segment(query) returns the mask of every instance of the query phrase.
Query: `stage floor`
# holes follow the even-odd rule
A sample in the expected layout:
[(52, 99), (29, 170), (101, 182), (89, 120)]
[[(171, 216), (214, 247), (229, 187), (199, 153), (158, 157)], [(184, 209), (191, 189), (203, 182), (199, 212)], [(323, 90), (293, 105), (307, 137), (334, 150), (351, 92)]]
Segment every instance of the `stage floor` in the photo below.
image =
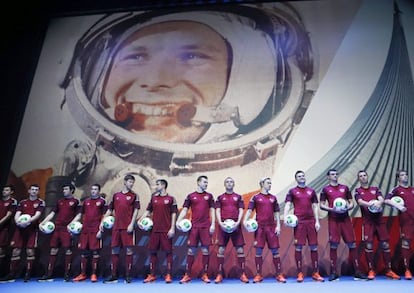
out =
[(275, 290), (283, 290), (283, 293), (298, 292), (338, 293), (363, 292), (387, 293), (394, 292), (404, 293), (413, 292), (414, 286), (414, 281), (400, 280), (389, 280), (379, 275), (374, 281), (354, 281), (352, 277), (342, 276), (339, 281), (319, 283), (313, 281), (308, 276), (303, 283), (297, 283), (294, 278), (289, 278), (286, 284), (277, 283), (274, 279), (269, 278), (260, 283), (255, 284), (251, 282), (245, 285), (236, 279), (225, 279), (223, 283), (219, 284), (205, 284), (200, 279), (195, 279), (187, 284), (179, 284), (179, 280), (176, 278), (172, 284), (165, 284), (162, 278), (151, 284), (144, 284), (142, 279), (134, 279), (132, 283), (126, 284), (123, 279), (119, 279), (119, 282), (114, 284), (103, 284), (101, 278), (98, 283), (93, 283), (86, 281), (77, 283), (65, 282), (61, 279), (56, 279), (52, 282), (46, 282), (40, 283), (33, 279), (25, 284), (20, 278), (12, 283), (8, 283), (0, 284), (0, 292), (9, 293), (19, 293), (23, 292), (34, 293), (41, 293), (54, 291), (59, 293), (74, 292), (76, 289), (83, 293), (106, 293), (104, 292), (113, 293), (115, 289), (117, 293), (128, 293), (132, 290), (145, 290), (145, 293), (162, 293), (164, 289), (171, 293), (195, 293), (219, 293), (223, 292), (252, 293), (252, 290), (257, 290), (261, 292), (275, 292)]

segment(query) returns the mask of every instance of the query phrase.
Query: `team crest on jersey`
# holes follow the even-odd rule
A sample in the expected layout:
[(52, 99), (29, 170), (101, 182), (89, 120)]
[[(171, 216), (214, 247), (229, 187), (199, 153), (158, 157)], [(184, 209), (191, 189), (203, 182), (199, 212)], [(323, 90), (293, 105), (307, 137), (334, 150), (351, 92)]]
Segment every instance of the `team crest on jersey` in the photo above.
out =
[(272, 203), (274, 203), (275, 199), (274, 198), (270, 198), (269, 201)]
[(73, 202), (69, 202), (69, 205), (72, 206), (76, 203)]
[(169, 200), (167, 199), (165, 199), (164, 202), (164, 204), (169, 204)]
[(345, 189), (344, 188), (340, 188), (339, 191), (341, 192), (345, 192)]
[(209, 200), (209, 196), (207, 195), (205, 195), (204, 198), (206, 201)]
[(308, 190), (307, 193), (308, 195), (312, 195), (312, 191), (310, 190)]
[(7, 202), (3, 205), (6, 207), (10, 205), (11, 204)]
[(233, 198), (234, 201), (238, 201), (238, 199), (235, 195)]
[(126, 199), (129, 201), (131, 198), (131, 196), (127, 196)]
[(376, 191), (374, 190), (369, 191), (371, 192), (371, 194), (375, 195), (376, 193)]
[(33, 205), (34, 208), (38, 208), (39, 207), (39, 203), (38, 205), (37, 203)]
[(98, 201), (97, 203), (96, 201), (96, 206), (100, 206), (101, 204), (102, 203)]

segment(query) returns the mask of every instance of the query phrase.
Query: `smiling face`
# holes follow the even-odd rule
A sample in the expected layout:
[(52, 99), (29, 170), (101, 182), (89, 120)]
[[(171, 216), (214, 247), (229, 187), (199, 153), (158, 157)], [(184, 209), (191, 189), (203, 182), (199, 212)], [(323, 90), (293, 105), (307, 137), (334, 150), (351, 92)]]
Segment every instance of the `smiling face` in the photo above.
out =
[[(225, 40), (216, 32), (206, 25), (190, 21), (170, 21), (147, 26), (137, 31), (129, 37), (119, 49), (115, 56), (104, 87), (102, 102), (105, 111), (127, 129), (133, 132), (143, 134), (149, 138), (171, 142), (195, 142), (208, 127), (204, 125), (183, 125), (177, 121), (177, 112), (184, 105), (211, 107), (219, 104), (223, 97), (227, 87), (229, 55)], [(121, 121), (125, 116), (129, 116), (125, 121)]]

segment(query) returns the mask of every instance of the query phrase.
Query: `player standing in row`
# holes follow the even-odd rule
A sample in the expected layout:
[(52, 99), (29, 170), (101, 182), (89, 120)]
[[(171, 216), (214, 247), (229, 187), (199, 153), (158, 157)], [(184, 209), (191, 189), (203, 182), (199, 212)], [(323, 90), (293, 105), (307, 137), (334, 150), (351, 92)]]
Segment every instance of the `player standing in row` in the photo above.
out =
[(9, 237), (9, 227), (11, 224), (12, 219), (17, 207), (17, 200), (12, 197), (14, 193), (14, 187), (11, 185), (5, 185), (2, 190), (2, 196), (0, 202), (0, 267), (2, 268), (5, 266), (6, 252), (8, 246), (10, 242)]
[[(8, 275), (0, 280), (1, 283), (8, 282), (14, 282), (16, 277), (17, 270), (20, 262), (22, 249), (26, 249), (26, 270), (24, 278), (24, 282), (29, 282), (35, 259), (35, 248), (37, 247), (38, 231), (39, 220), (45, 208), (45, 202), (38, 197), (40, 187), (36, 184), (31, 184), (28, 190), (29, 198), (20, 201), (17, 208), (14, 218), (16, 224), (16, 228), (11, 241), (10, 246), (13, 248), (9, 271)], [(19, 217), (24, 214), (30, 215), (30, 220), (26, 222), (19, 222)]]
[(154, 282), (156, 279), (157, 254), (160, 249), (166, 253), (167, 267), (166, 273), (164, 278), (166, 283), (172, 283), (173, 247), (172, 240), (175, 234), (175, 227), (177, 215), (177, 206), (176, 199), (167, 193), (168, 182), (163, 179), (156, 180), (156, 189), (150, 201), (146, 210), (141, 217), (141, 219), (152, 215), (153, 225), (148, 246), (150, 253), (150, 274), (144, 279), (144, 283)]
[(78, 247), (81, 251), (80, 268), (81, 269), (80, 274), (73, 279), (74, 282), (79, 282), (87, 279), (87, 273), (86, 275), (88, 258), (91, 258), (91, 275), (90, 279), (92, 283), (98, 281), (97, 273), (98, 265), (100, 258), (100, 251), (102, 247), (102, 237), (103, 229), (101, 226), (101, 222), (107, 209), (106, 202), (104, 198), (100, 194), (101, 185), (97, 184), (93, 184), (91, 187), (90, 196), (83, 201), (80, 212), (73, 220), (73, 222), (82, 220), (83, 226), (79, 238)]
[[(360, 272), (357, 254), (355, 235), (352, 223), (348, 211), (353, 209), (354, 205), (352, 199), (352, 195), (348, 187), (345, 185), (338, 183), (338, 173), (336, 169), (330, 169), (327, 173), (329, 184), (322, 189), (320, 196), (320, 208), (328, 212), (328, 228), (330, 247), (330, 263), (331, 273), (328, 281), (334, 281), (339, 280), (339, 276), (337, 273), (337, 250), (341, 237), (349, 248), (349, 254), (355, 271), (354, 276), (354, 280), (365, 280), (368, 278)], [(338, 198), (343, 198), (347, 203), (345, 208), (342, 207), (338, 209), (334, 207), (334, 201)]]
[(55, 228), (50, 239), (50, 251), (49, 260), (46, 272), (46, 275), (37, 280), (40, 282), (53, 281), (53, 273), (60, 246), (65, 250), (64, 271), (64, 281), (70, 281), (70, 273), (72, 261), (72, 249), (73, 243), (71, 234), (67, 228), (68, 224), (73, 220), (79, 211), (79, 200), (74, 197), (75, 186), (69, 183), (62, 186), (63, 197), (57, 201), (56, 205), (48, 215), (43, 220), (40, 224), (42, 225), (51, 220), (56, 216), (55, 223)]
[(384, 198), (379, 188), (374, 186), (370, 186), (368, 182), (368, 175), (366, 171), (362, 170), (358, 172), (358, 179), (361, 187), (356, 188), (354, 196), (356, 201), (360, 207), (363, 220), (363, 238), (365, 242), (365, 253), (368, 265), (369, 272), (368, 273), (368, 279), (371, 280), (375, 279), (375, 271), (373, 266), (374, 260), (373, 243), (375, 234), (377, 236), (382, 249), (384, 262), (387, 270), (385, 274), (387, 278), (396, 279), (401, 279), (398, 275), (392, 271), (391, 264), (391, 255), (389, 243), (389, 235), (386, 220), (382, 215), (382, 209), (384, 202)]
[(302, 170), (295, 173), (295, 179), (297, 183), (297, 186), (289, 190), (286, 196), (284, 211), (284, 219), (286, 219), (293, 204), (294, 210), (294, 215), (296, 215), (298, 219), (298, 223), (294, 230), (295, 258), (297, 269), (297, 282), (304, 282), (304, 276), (302, 268), (302, 249), (307, 240), (310, 248), (311, 261), (313, 270), (312, 279), (319, 282), (324, 282), (324, 280), (319, 273), (318, 250), (318, 244), (317, 233), (320, 228), (320, 224), (318, 214), (319, 209), (317, 196), (315, 190), (307, 186), (305, 174)]
[[(126, 250), (125, 265), (125, 283), (132, 283), (132, 278), (131, 274), (133, 258), (133, 247), (135, 243), (135, 239), (134, 230), (137, 217), (140, 206), (139, 196), (133, 192), (132, 189), (135, 182), (135, 177), (129, 174), (124, 177), (124, 184), (122, 190), (114, 194), (104, 217), (111, 215), (115, 216), (115, 222), (112, 229), (111, 242), (111, 276), (104, 280), (104, 283), (114, 283), (118, 282), (118, 267), (120, 251), (123, 246)], [(101, 227), (104, 225), (101, 221)]]
[(255, 234), (255, 239), (256, 255), (255, 259), (256, 267), (256, 274), (253, 280), (253, 283), (257, 283), (263, 281), (262, 270), (263, 260), (262, 255), (264, 247), (266, 243), (273, 256), (273, 261), (276, 272), (276, 280), (282, 283), (286, 283), (286, 279), (281, 272), (281, 264), (279, 250), (280, 245), (279, 242), (279, 237), (281, 229), (280, 220), (280, 208), (275, 195), (273, 195), (269, 192), (272, 184), (270, 178), (263, 178), (259, 183), (261, 189), (260, 193), (253, 196), (250, 201), (245, 215), (244, 222), (245, 227), (247, 221), (252, 213), (253, 210), (255, 210), (256, 219), (258, 223), (258, 228)]
[(212, 240), (212, 235), (215, 230), (215, 218), (214, 199), (212, 194), (207, 192), (208, 180), (207, 176), (202, 175), (197, 178), (197, 190), (187, 196), (184, 202), (183, 207), (178, 217), (177, 222), (178, 223), (185, 218), (190, 208), (191, 210), (191, 218), (192, 228), (189, 233), (188, 238), (188, 246), (186, 271), (179, 283), (187, 283), (191, 281), (191, 271), (194, 261), (198, 245), (201, 243), (203, 273), (201, 278), (204, 283), (211, 283), (207, 273), (209, 264), (209, 246)]
[[(405, 280), (412, 280), (412, 274), (409, 267), (412, 254), (410, 247), (414, 234), (414, 187), (409, 186), (408, 176), (408, 172), (405, 170), (398, 170), (396, 176), (399, 185), (396, 187), (386, 196), (385, 203), (399, 210), (399, 216), (401, 239), (401, 246), (402, 250), (401, 252), (404, 264), (405, 270)], [(398, 204), (390, 199), (395, 196), (400, 196), (404, 201), (404, 205)]]
[[(244, 248), (245, 242), (240, 224), (242, 220), (244, 209), (244, 203), (241, 195), (234, 192), (235, 183), (233, 178), (227, 177), (224, 182), (225, 192), (218, 197), (215, 204), (217, 221), (221, 229), (218, 232), (218, 250), (217, 254), (218, 264), (218, 273), (215, 280), (215, 283), (220, 283), (223, 281), (223, 277), (224, 255), (226, 247), (231, 238), (232, 243), (236, 250), (238, 263), (241, 271), (240, 279), (244, 284), (249, 282), (245, 272), (245, 259)], [(224, 226), (224, 221), (228, 219), (235, 221), (235, 226), (233, 232), (226, 231), (226, 226)]]

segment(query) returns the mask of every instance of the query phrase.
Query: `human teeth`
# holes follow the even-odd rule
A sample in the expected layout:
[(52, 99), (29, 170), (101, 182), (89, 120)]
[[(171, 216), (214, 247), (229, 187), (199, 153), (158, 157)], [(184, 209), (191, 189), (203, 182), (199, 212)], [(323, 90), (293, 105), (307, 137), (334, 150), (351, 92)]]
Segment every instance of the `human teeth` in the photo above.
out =
[(157, 106), (138, 104), (133, 104), (133, 108), (132, 109), (133, 113), (137, 113), (142, 114), (149, 116), (167, 116), (171, 115), (173, 109), (173, 105)]

